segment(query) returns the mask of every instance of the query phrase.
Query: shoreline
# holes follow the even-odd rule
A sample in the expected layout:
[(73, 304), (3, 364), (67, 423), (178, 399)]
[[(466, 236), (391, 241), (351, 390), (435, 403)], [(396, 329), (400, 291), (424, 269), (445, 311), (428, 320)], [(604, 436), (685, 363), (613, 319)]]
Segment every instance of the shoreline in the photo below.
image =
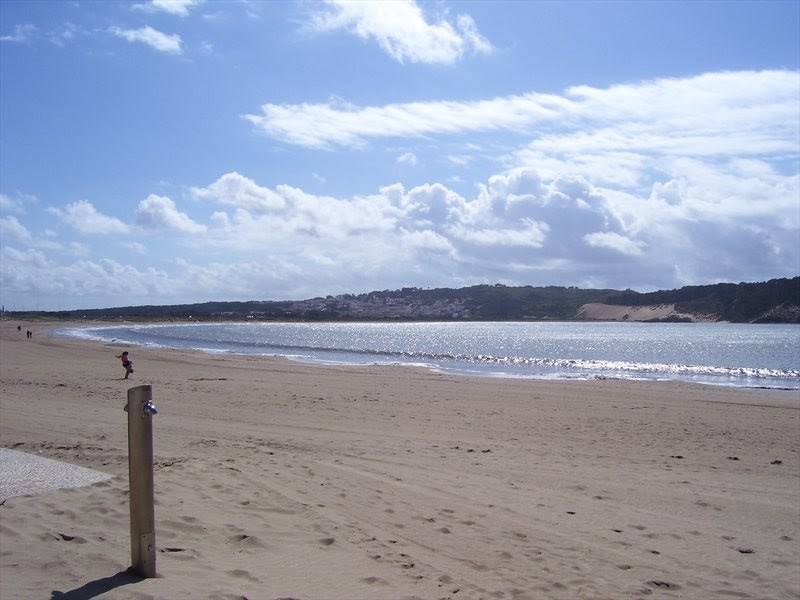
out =
[[(583, 359), (551, 359), (555, 363), (565, 363), (552, 373), (547, 371), (515, 373), (508, 370), (494, 370), (486, 365), (447, 365), (446, 360), (441, 365), (434, 357), (427, 364), (424, 359), (412, 361), (399, 358), (394, 362), (369, 361), (353, 362), (330, 360), (314, 355), (316, 348), (307, 349), (312, 354), (304, 356), (275, 352), (261, 354), (240, 352), (227, 349), (199, 348), (184, 348), (153, 343), (120, 342), (98, 337), (83, 338), (64, 333), (68, 338), (101, 343), (115, 342), (133, 347), (199, 351), (212, 356), (218, 355), (275, 357), (311, 365), (354, 366), (367, 366), (417, 367), (445, 375), (485, 378), (549, 381), (591, 381), (602, 380), (644, 382), (681, 382), (737, 389), (751, 389), (792, 393), (800, 391), (800, 382), (789, 376), (796, 372), (784, 373), (782, 369), (760, 368), (742, 368), (746, 371), (767, 372), (779, 371), (781, 375), (748, 375), (743, 382), (725, 381), (726, 377), (716, 371), (724, 371), (725, 367), (678, 365), (671, 365), (688, 371), (704, 370), (709, 372), (699, 374), (668, 375), (669, 369), (663, 373), (654, 373), (649, 376), (637, 372), (639, 367), (662, 368), (665, 366), (630, 363), (630, 368), (615, 368), (616, 372), (607, 372), (596, 364), (616, 364), (617, 360)], [(238, 325), (243, 323), (236, 321), (222, 321), (210, 323), (201, 322), (193, 323), (132, 322), (109, 324), (103, 322), (83, 323), (70, 322), (66, 325), (49, 328), (52, 330), (102, 328), (172, 325)], [(537, 360), (531, 358), (531, 365), (536, 364)], [(625, 375), (624, 371), (631, 371), (632, 375)], [(787, 383), (777, 383), (784, 379)]]
[[(123, 381), (117, 345), (47, 335), (39, 323), (32, 339), (6, 322), (0, 324), (0, 445), (105, 472), (113, 479), (85, 487), (9, 499), (0, 506), (0, 596), (31, 598), (110, 586), (101, 597), (293, 598), (536, 598), (615, 597), (790, 598), (800, 595), (800, 406), (794, 393), (669, 382), (519, 380), (447, 375), (412, 367), (311, 365), (274, 357), (211, 355), (197, 351), (130, 347), (136, 373)], [(157, 578), (138, 581), (122, 576), (129, 563), (125, 394), (129, 387), (152, 384), (154, 397)]]

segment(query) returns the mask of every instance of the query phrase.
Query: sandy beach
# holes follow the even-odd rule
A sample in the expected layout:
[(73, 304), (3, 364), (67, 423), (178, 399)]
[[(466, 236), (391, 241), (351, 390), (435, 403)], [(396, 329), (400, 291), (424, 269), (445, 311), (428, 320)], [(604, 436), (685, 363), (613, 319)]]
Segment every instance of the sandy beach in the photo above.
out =
[[(0, 326), (0, 446), (91, 468), (114, 476), (92, 485), (0, 500), (0, 599), (86, 598), (375, 599), (796, 598), (800, 596), (800, 401), (798, 393), (726, 388), (679, 383), (599, 381), (543, 381), (460, 377), (401, 367), (329, 367), (272, 359), (129, 347), (52, 337), (44, 324), (5, 322)], [(125, 572), (130, 563), (126, 400), (129, 387), (152, 384), (154, 403), (157, 578), (141, 579)], [(136, 371), (127, 382), (116, 354), (129, 349)]]

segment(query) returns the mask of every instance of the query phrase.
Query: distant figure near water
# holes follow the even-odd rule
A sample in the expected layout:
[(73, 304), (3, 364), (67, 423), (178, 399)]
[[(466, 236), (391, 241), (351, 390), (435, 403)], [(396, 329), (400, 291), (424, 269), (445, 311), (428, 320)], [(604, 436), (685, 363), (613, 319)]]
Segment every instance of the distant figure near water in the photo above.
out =
[(130, 360), (127, 351), (125, 351), (120, 355), (116, 355), (116, 358), (120, 358), (123, 366), (125, 369), (125, 374), (124, 379), (128, 379), (130, 374), (134, 372), (133, 368), (133, 364)]

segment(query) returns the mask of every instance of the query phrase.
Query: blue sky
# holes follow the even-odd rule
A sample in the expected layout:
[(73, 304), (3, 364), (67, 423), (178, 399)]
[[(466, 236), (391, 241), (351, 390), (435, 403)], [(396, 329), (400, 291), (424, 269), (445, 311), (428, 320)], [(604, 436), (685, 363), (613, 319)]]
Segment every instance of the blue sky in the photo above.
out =
[(2, 0), (0, 12), (0, 299), (7, 310), (51, 310), (217, 300), (294, 299), (406, 287), (457, 287), (482, 283), (628, 288), (644, 291), (724, 281), (755, 281), (800, 275), (800, 2), (454, 2), (56, 1)]

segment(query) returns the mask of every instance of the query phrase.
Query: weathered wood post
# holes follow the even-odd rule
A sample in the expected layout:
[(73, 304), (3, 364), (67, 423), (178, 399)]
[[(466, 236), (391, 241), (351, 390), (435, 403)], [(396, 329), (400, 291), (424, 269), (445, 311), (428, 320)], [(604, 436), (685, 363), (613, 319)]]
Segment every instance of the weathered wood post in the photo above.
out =
[(157, 413), (152, 401), (151, 385), (143, 385), (129, 389), (126, 409), (128, 413), (130, 528), (131, 536), (131, 553), (132, 569), (142, 577), (151, 578), (156, 576), (156, 562), (153, 467), (153, 415)]

